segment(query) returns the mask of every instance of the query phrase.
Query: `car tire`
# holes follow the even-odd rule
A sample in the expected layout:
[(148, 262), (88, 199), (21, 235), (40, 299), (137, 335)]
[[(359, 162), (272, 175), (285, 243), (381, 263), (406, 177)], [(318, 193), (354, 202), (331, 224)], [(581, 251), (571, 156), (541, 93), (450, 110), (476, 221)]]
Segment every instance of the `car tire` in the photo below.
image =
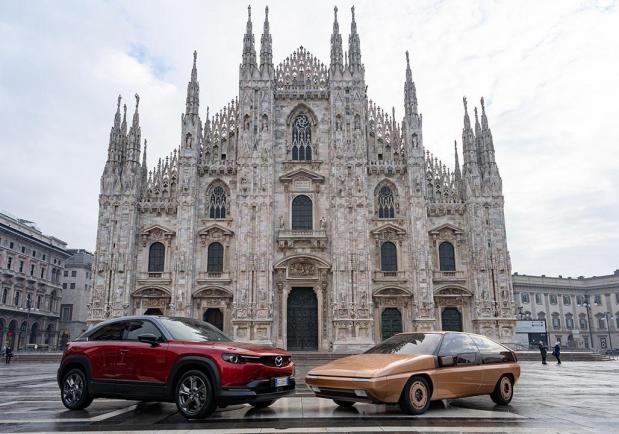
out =
[(340, 407), (349, 408), (353, 406), (354, 406), (355, 402), (350, 401), (346, 401), (338, 400), (334, 399), (333, 402)]
[(494, 391), (490, 395), (493, 402), (499, 405), (508, 405), (511, 401), (513, 397), (513, 387), (514, 383), (512, 377), (508, 375), (503, 375), (499, 380), (496, 385)]
[(206, 417), (212, 414), (217, 407), (213, 389), (209, 378), (202, 371), (196, 370), (191, 370), (186, 372), (180, 377), (175, 386), (175, 393), (174, 395), (177, 408), (182, 415), (188, 419), (197, 419)]
[(408, 381), (403, 389), (399, 404), (403, 412), (413, 415), (419, 415), (424, 413), (429, 407), (431, 400), (431, 390), (428, 381), (423, 376), (413, 376)]
[(78, 368), (75, 368), (68, 371), (63, 375), (61, 383), (61, 399), (63, 404), (67, 409), (74, 410), (81, 410), (87, 408), (92, 403), (93, 399), (89, 394), (86, 376), (82, 370)]
[(253, 403), (249, 403), (255, 408), (260, 409), (266, 408), (272, 405), (276, 400), (269, 400), (267, 401), (262, 401)]

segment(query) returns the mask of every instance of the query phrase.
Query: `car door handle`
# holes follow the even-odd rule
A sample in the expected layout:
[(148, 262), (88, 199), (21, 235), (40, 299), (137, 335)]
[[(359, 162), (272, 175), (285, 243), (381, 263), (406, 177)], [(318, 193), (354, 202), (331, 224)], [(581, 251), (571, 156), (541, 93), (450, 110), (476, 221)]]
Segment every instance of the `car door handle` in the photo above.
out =
[(128, 351), (128, 349), (121, 349), (120, 352), (122, 354), (126, 354)]

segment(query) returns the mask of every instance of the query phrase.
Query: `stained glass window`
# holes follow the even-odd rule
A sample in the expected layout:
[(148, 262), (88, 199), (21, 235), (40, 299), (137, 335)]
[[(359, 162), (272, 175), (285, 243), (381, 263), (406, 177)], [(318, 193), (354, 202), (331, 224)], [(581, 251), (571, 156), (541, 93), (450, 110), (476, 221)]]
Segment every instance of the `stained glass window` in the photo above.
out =
[(150, 246), (149, 253), (148, 272), (163, 272), (164, 268), (165, 248), (163, 244), (159, 242), (155, 242)]
[(439, 253), (440, 271), (456, 271), (455, 260), (455, 255), (454, 248), (452, 244), (448, 242), (442, 242), (439, 247)]
[(311, 129), (310, 122), (305, 114), (299, 114), (295, 119), (293, 124), (292, 139), (292, 159), (301, 161), (306, 160), (312, 160)]
[(300, 195), (295, 197), (292, 203), (292, 230), (313, 230), (312, 205), (312, 201), (308, 196)]
[(397, 271), (397, 257), (396, 246), (391, 242), (384, 242), (381, 246), (381, 271), (386, 272), (393, 272)]
[(224, 189), (220, 186), (215, 186), (210, 194), (209, 211), (209, 218), (218, 219), (222, 219), (226, 217), (226, 195)]
[(382, 219), (389, 219), (395, 217), (395, 202), (393, 194), (391, 189), (386, 186), (382, 186), (379, 192), (378, 199), (378, 217)]
[(209, 245), (208, 250), (208, 255), (207, 272), (223, 272), (223, 254), (224, 250), (222, 244), (215, 242)]

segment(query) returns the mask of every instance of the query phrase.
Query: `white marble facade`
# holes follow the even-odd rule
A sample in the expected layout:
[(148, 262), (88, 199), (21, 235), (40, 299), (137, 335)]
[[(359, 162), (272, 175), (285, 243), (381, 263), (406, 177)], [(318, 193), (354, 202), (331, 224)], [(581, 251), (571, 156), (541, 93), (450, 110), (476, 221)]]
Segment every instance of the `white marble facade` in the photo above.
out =
[(301, 47), (275, 67), (273, 63), (267, 9), (259, 56), (256, 52), (250, 13), (244, 38), (238, 97), (214, 115), (200, 116), (196, 56), (188, 85), (186, 110), (182, 117), (180, 146), (149, 170), (146, 164), (146, 143), (142, 154), (137, 98), (132, 123), (128, 127), (119, 99), (102, 178), (94, 282), (90, 311), (91, 323), (113, 316), (151, 312), (209, 319), (235, 339), (275, 344), (288, 349), (328, 351), (360, 351), (394, 332), (454, 328), (477, 332), (510, 342), (514, 324), (514, 303), (505, 230), (502, 188), (484, 104), (472, 123), (465, 108), (462, 137), (463, 165), (459, 164), (456, 150), (454, 169), (449, 169), (423, 147), (422, 121), (407, 53), (404, 92), (404, 117), (400, 122), (368, 99), (358, 31), (353, 12), (346, 59), (335, 13), (328, 66)]

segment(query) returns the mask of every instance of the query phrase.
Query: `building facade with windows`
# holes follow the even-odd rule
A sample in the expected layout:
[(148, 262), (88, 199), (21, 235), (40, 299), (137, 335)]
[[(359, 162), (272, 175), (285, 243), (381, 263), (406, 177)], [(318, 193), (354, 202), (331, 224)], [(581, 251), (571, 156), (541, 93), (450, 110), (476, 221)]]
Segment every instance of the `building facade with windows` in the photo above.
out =
[(94, 257), (92, 253), (82, 249), (68, 249), (67, 252), (71, 255), (65, 262), (65, 267), (62, 279), (62, 297), (60, 307), (60, 323), (59, 334), (61, 343), (74, 339), (87, 329), (88, 310), (87, 306), (90, 301), (93, 280), (92, 275), (92, 265)]
[(603, 276), (571, 278), (521, 275), (516, 273), (512, 276), (516, 305), (516, 318), (524, 320), (545, 320), (551, 345), (558, 340), (564, 346), (570, 348), (585, 348), (599, 350), (606, 350), (619, 347), (619, 269), (612, 274)]
[(452, 169), (426, 151), (415, 86), (407, 52), (403, 78), (404, 117), (396, 121), (395, 110), (386, 112), (368, 98), (361, 46), (353, 9), (346, 57), (343, 48), (336, 9), (330, 41), (330, 59), (326, 65), (301, 46), (277, 65), (273, 63), (272, 39), (266, 10), (259, 55), (256, 51), (250, 13), (243, 41), (237, 96), (217, 114), (201, 113), (196, 52), (187, 89), (186, 109), (181, 118), (180, 146), (148, 168), (139, 124), (138, 97), (130, 123), (119, 97), (102, 178), (90, 322), (127, 314), (160, 313), (206, 319), (236, 339), (275, 344), (291, 350), (357, 351), (400, 331), (445, 329), (477, 332), (510, 342), (515, 322), (509, 254), (506, 241), (502, 187), (484, 101), (470, 120), (465, 99), (462, 138), (463, 166), (459, 164), (457, 144)]
[(60, 302), (62, 295), (61, 281), (65, 262), (69, 255), (66, 250), (66, 243), (52, 236), (44, 235), (32, 222), (0, 213), (0, 346), (7, 344), (15, 350), (55, 348), (57, 345)]

